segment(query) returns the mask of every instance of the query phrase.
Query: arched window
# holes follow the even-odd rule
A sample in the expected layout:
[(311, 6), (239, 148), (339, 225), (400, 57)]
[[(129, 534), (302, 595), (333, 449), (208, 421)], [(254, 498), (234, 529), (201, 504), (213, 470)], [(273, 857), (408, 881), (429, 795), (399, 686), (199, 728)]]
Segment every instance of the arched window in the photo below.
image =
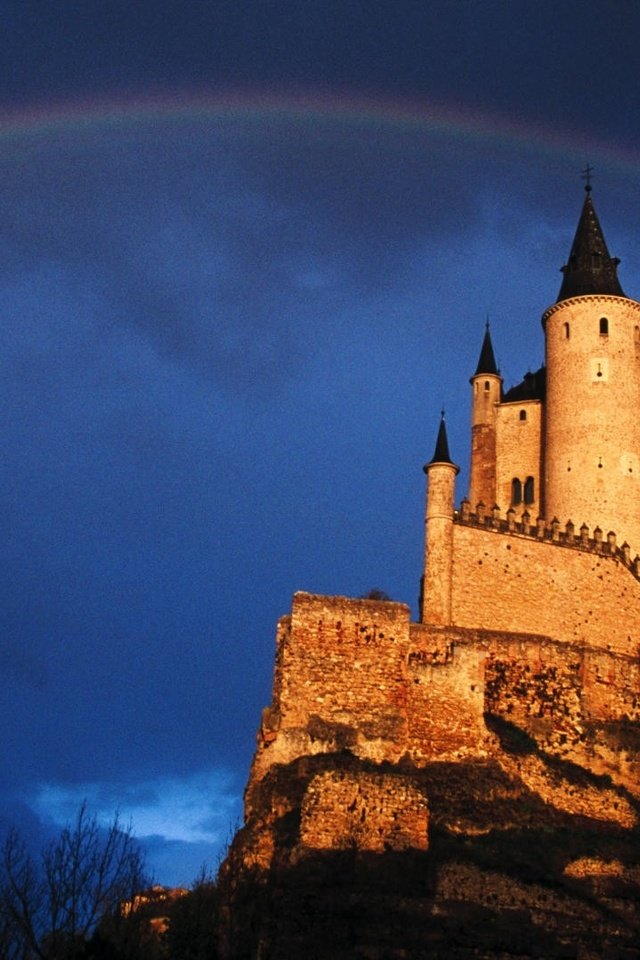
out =
[(608, 319), (605, 317), (601, 317), (599, 323), (599, 331), (601, 336), (607, 336), (609, 331), (608, 330)]
[(519, 413), (519, 417), (520, 421), (526, 421), (527, 419), (527, 414), (526, 410), (522, 409), (521, 409)]
[(512, 490), (511, 501), (512, 505), (518, 505), (522, 503), (522, 486), (521, 481), (517, 478), (513, 478), (511, 486), (512, 486)]
[(569, 339), (570, 335), (570, 326), (568, 322), (563, 323), (563, 334), (565, 339)]
[(533, 503), (535, 499), (534, 479), (532, 476), (528, 476), (525, 482), (524, 489), (524, 502), (529, 505)]
[(490, 383), (489, 381), (485, 381), (484, 384), (484, 389), (485, 391), (489, 391), (490, 389)]

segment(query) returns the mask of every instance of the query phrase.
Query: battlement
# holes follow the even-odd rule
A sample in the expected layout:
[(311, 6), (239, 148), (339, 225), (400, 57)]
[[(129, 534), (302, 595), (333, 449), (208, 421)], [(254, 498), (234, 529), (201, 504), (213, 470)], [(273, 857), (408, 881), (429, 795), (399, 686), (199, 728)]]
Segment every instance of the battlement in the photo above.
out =
[(606, 536), (598, 525), (591, 534), (587, 524), (583, 523), (577, 531), (574, 523), (569, 519), (563, 527), (555, 516), (550, 522), (538, 516), (534, 522), (529, 512), (525, 509), (518, 520), (514, 507), (509, 508), (504, 516), (498, 504), (489, 509), (480, 501), (472, 513), (470, 501), (465, 498), (461, 503), (459, 510), (454, 512), (454, 523), (481, 528), (488, 531), (531, 539), (616, 560), (624, 565), (636, 579), (640, 581), (640, 556), (631, 557), (631, 548), (626, 541), (619, 547), (617, 543), (617, 534), (613, 531), (609, 531)]

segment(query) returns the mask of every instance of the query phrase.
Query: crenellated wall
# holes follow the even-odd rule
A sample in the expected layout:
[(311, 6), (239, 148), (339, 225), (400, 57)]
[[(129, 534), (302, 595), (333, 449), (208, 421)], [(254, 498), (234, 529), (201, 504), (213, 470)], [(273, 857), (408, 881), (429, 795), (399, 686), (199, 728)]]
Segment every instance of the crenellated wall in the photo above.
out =
[[(452, 622), (459, 626), (544, 635), (566, 642), (637, 656), (640, 650), (640, 583), (637, 578), (637, 563), (632, 562), (628, 550), (616, 547), (615, 537), (603, 538), (598, 530), (594, 539), (561, 532), (559, 524), (527, 527), (527, 534), (515, 520), (505, 521), (494, 515), (479, 517), (462, 512), (454, 525), (452, 580)], [(429, 619), (427, 597), (425, 619)]]

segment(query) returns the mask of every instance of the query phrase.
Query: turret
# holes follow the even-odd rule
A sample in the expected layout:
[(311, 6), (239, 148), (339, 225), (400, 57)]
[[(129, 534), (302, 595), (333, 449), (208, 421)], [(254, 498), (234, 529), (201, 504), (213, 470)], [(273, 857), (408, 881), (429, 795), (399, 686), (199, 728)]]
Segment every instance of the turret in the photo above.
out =
[(618, 259), (610, 257), (587, 183), (585, 200), (567, 264), (562, 268), (563, 278), (557, 302), (542, 315), (546, 346), (547, 388), (544, 426), (545, 472), (543, 509), (547, 518), (557, 516), (563, 523), (569, 516), (592, 527), (614, 530), (621, 541), (626, 539), (636, 551), (640, 549), (640, 402), (640, 303), (625, 296), (617, 276)]
[(496, 502), (496, 429), (497, 407), (501, 398), (502, 381), (496, 364), (488, 321), (477, 367), (475, 373), (470, 379), (472, 390), (472, 435), (469, 498), (473, 510), (479, 501), (490, 507)]
[(427, 487), (425, 559), (421, 609), (421, 619), (426, 622), (448, 626), (451, 622), (451, 589), (453, 546), (453, 527), (455, 492), (455, 478), (460, 469), (450, 458), (444, 415), (444, 410), (441, 417), (434, 454), (431, 460), (424, 468), (427, 478)]

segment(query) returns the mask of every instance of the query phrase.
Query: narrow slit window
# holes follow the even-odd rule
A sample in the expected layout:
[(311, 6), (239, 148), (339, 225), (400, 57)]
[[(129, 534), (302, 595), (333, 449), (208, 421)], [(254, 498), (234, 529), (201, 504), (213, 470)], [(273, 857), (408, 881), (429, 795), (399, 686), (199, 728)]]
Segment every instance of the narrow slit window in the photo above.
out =
[(535, 498), (534, 478), (532, 476), (528, 476), (525, 482), (524, 489), (524, 500), (525, 504), (529, 505), (534, 502)]
[(605, 317), (601, 317), (599, 323), (599, 331), (601, 336), (608, 336), (608, 318)]
[(485, 381), (484, 384), (484, 389), (485, 391), (489, 391), (490, 389), (490, 383), (489, 381)]
[(568, 322), (564, 322), (563, 325), (563, 334), (565, 339), (569, 339), (570, 337), (570, 326)]
[(518, 505), (522, 503), (522, 485), (520, 479), (516, 478), (513, 478), (512, 483), (512, 492), (511, 501), (513, 506)]
[(527, 419), (527, 414), (526, 410), (522, 409), (521, 409), (519, 413), (519, 417), (520, 421), (526, 421)]

